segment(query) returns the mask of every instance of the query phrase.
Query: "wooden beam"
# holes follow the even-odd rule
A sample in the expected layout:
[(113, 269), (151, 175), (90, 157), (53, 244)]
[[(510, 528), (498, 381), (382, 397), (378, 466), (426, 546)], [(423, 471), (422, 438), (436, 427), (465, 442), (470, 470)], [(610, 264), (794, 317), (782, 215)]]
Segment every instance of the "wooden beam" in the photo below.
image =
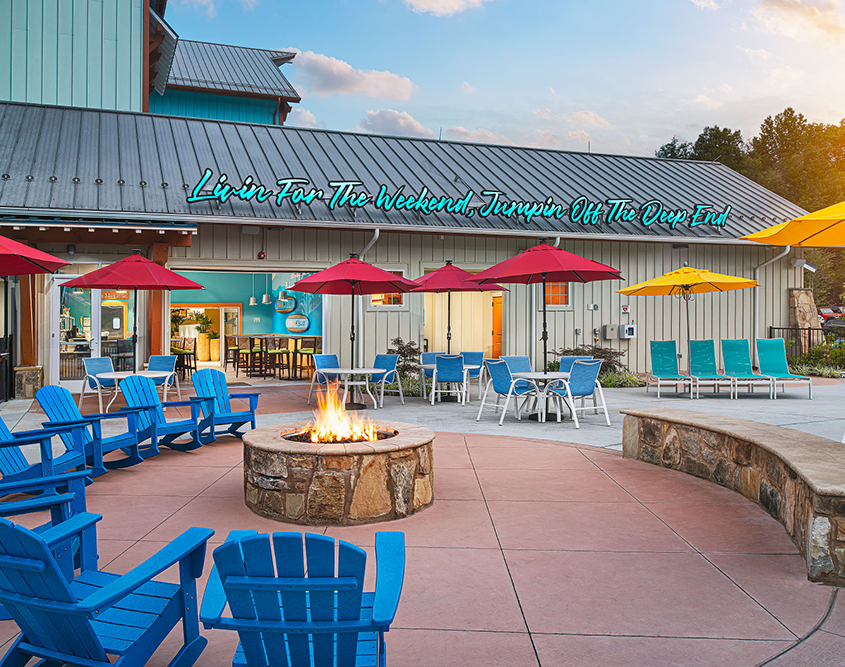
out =
[(36, 277), (32, 275), (19, 277), (20, 297), (20, 366), (32, 366), (37, 365), (37, 318), (35, 281)]
[[(150, 67), (149, 62), (149, 48), (143, 48), (142, 78), (142, 112), (149, 113), (149, 83), (150, 79), (149, 72)], [(142, 34), (144, 39), (150, 40), (150, 0), (144, 0), (143, 5), (143, 30)]]
[[(164, 324), (164, 295), (162, 291), (154, 290), (149, 292), (148, 307), (148, 335), (150, 355), (169, 354), (169, 345), (165, 353)], [(163, 266), (168, 262), (168, 244), (154, 243), (151, 250), (151, 259), (156, 263)]]

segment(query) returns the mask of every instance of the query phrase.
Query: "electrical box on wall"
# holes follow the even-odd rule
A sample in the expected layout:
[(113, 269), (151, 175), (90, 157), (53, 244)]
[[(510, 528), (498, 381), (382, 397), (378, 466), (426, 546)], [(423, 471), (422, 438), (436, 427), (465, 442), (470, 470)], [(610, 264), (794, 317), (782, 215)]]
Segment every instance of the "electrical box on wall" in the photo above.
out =
[(606, 340), (610, 340), (618, 338), (617, 326), (613, 325), (605, 324), (603, 327), (603, 338)]
[(620, 325), (618, 329), (619, 334), (619, 338), (626, 339), (632, 339), (637, 337), (637, 329), (635, 324), (629, 324), (625, 325)]

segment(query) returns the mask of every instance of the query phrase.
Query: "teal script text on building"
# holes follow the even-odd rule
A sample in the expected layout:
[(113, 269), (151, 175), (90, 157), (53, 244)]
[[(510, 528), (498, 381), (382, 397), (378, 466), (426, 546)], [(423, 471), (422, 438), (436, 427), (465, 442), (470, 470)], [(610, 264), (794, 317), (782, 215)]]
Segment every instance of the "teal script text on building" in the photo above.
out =
[(292, 177), (278, 179), (273, 188), (266, 187), (248, 176), (237, 186), (230, 183), (225, 172), (212, 183), (214, 172), (207, 168), (187, 198), (188, 203), (208, 201), (226, 202), (233, 198), (244, 201), (271, 202), (278, 207), (288, 203), (294, 206), (311, 206), (316, 202), (324, 202), (330, 212), (345, 207), (353, 209), (368, 207), (386, 212), (405, 211), (428, 215), (444, 212), (469, 218), (499, 216), (529, 224), (536, 218), (566, 220), (586, 226), (637, 221), (646, 228), (656, 224), (674, 228), (683, 223), (694, 228), (700, 225), (724, 227), (731, 211), (730, 204), (719, 210), (712, 204), (695, 204), (692, 209), (669, 207), (656, 198), (637, 205), (631, 198), (617, 198), (594, 200), (582, 195), (567, 203), (557, 202), (551, 194), (542, 200), (513, 200), (500, 190), (483, 189), (478, 192), (468, 188), (461, 196), (433, 195), (425, 185), (417, 192), (407, 192), (405, 184), (393, 189), (381, 184), (375, 196), (364, 190), (362, 180), (329, 180), (325, 189), (314, 187), (308, 179)]

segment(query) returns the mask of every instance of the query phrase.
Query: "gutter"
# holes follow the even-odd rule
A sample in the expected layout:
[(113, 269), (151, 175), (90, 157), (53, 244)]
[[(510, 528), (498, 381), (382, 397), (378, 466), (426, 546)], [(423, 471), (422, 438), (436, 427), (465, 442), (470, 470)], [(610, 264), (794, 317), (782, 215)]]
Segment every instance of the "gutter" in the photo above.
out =
[[(759, 336), (759, 284), (754, 289), (754, 294), (753, 299), (754, 303), (753, 324), (753, 329), (754, 335), (752, 343), (752, 359), (756, 359), (757, 348), (756, 341)], [(783, 251), (779, 254), (765, 261), (754, 268), (754, 280), (759, 283), (760, 270), (765, 267), (772, 264), (778, 260), (787, 256), (791, 249), (791, 245), (786, 245)]]

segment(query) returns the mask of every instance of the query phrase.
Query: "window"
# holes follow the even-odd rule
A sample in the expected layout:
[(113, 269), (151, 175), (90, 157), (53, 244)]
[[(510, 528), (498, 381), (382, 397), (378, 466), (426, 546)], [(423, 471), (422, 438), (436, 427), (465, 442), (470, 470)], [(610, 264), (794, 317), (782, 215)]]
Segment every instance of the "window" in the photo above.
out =
[(546, 306), (569, 306), (569, 287), (568, 283), (547, 283), (546, 288)]
[[(404, 294), (400, 293), (387, 293), (383, 294), (371, 294), (371, 305), (375, 307), (400, 307), (404, 305)], [(399, 270), (397, 271), (391, 271), (394, 275), (403, 276), (403, 271)]]

